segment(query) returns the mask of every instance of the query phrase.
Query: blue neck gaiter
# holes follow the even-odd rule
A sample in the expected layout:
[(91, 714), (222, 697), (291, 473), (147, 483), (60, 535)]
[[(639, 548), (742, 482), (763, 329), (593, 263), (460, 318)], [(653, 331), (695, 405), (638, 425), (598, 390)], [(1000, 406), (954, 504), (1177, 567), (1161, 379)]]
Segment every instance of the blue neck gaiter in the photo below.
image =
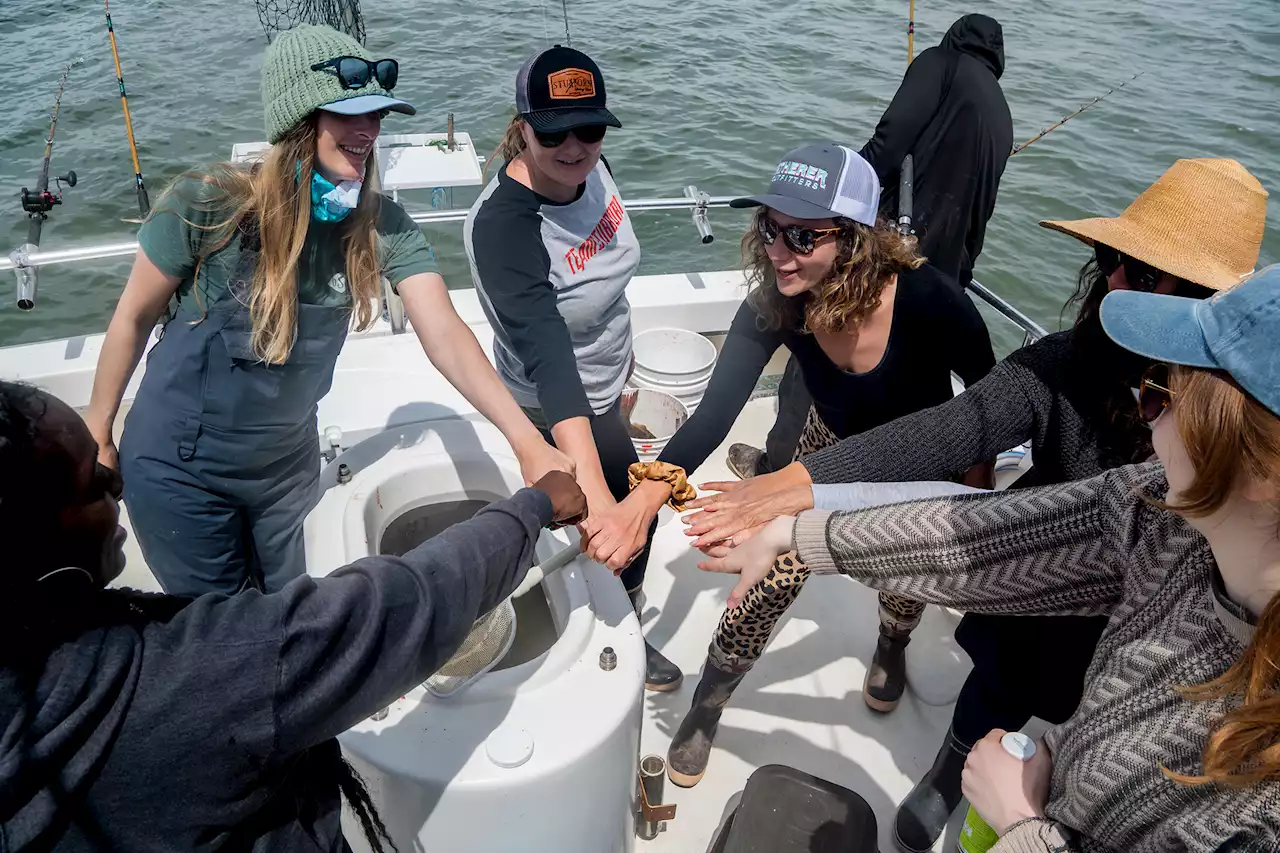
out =
[[(339, 222), (346, 218), (358, 205), (362, 182), (353, 180), (343, 181), (336, 185), (313, 169), (311, 183), (312, 217), (319, 222)], [(297, 167), (297, 175), (301, 177), (301, 163)]]

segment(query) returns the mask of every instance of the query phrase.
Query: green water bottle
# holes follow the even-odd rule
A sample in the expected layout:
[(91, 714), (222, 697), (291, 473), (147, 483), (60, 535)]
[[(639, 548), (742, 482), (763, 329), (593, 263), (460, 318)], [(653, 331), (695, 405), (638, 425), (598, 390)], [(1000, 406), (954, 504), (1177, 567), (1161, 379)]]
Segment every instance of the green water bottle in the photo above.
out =
[[(994, 847), (999, 839), (997, 833), (978, 813), (971, 804), (968, 810), (966, 818), (960, 832), (956, 848), (956, 853), (986, 853)], [(1036, 753), (1036, 742), (1022, 732), (1009, 732), (1002, 737), (1001, 744), (1008, 753), (1024, 762), (1029, 761)]]

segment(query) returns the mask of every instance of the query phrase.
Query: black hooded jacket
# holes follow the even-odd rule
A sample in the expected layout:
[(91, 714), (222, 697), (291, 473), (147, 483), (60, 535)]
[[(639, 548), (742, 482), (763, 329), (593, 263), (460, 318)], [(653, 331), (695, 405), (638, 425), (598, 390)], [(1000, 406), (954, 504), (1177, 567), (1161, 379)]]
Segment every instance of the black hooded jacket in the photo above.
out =
[(874, 167), (883, 185), (881, 211), (888, 219), (898, 218), (900, 166), (906, 154), (913, 154), (914, 174), (913, 215), (923, 254), (938, 268), (965, 286), (972, 277), (972, 268), (982, 248), (986, 224), (993, 211), (1001, 177), (1012, 148), (1012, 122), (1009, 108), (998, 81), (1004, 69), (1003, 31), (999, 23), (986, 15), (970, 14), (954, 23), (938, 47), (927, 49), (914, 60), (870, 140), (860, 152)]

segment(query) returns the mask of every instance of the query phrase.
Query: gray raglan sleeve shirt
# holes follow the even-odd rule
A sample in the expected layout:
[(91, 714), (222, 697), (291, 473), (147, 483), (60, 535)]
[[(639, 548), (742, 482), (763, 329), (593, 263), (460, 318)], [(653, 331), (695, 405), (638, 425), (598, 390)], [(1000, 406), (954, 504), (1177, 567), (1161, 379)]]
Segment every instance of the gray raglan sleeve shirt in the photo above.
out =
[(579, 373), (575, 348), (566, 322), (559, 310), (557, 293), (551, 281), (551, 260), (541, 232), (542, 222), (536, 208), (528, 208), (497, 198), (478, 212), (472, 234), (476, 274), (484, 284), (485, 295), (511, 347), (537, 391), (537, 399), (550, 426), (576, 416), (591, 417), (593, 413)]

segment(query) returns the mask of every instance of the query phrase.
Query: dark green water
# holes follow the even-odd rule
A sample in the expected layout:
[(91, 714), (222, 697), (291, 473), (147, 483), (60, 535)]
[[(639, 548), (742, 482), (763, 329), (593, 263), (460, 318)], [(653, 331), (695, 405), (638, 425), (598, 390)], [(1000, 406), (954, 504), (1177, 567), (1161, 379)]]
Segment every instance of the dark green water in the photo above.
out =
[[(1273, 190), (1280, 185), (1280, 65), (1280, 4), (1272, 0), (1165, 0), (1161, 2), (999, 0), (998, 2), (917, 2), (917, 50), (937, 42), (954, 19), (970, 10), (989, 13), (1005, 25), (1008, 67), (1003, 80), (1019, 141), (1141, 69), (1146, 75), (1009, 162), (977, 272), (979, 279), (1051, 327), (1088, 251), (1073, 240), (1037, 227), (1038, 219), (1115, 214), (1178, 157), (1233, 156)], [(688, 182), (718, 196), (754, 189), (764, 184), (781, 152), (804, 141), (834, 139), (861, 147), (905, 69), (907, 0), (764, 2), (760, 0), (568, 0), (574, 45), (590, 52), (605, 69), (613, 109), (627, 126), (605, 142), (620, 183), (628, 197), (677, 196)], [(102, 10), (93, 0), (0, 0), (0, 78), (7, 82), (5, 118), (0, 123), (0, 251), (23, 243), (26, 225), (18, 203), (18, 189), (36, 180), (60, 65), (81, 55), (64, 98), (54, 157), (54, 171), (77, 170), (82, 181), (44, 229), (46, 249), (131, 239), (132, 172)], [(143, 165), (153, 196), (183, 168), (228, 156), (232, 143), (263, 138), (258, 76), (265, 41), (252, 0), (116, 0), (112, 8)], [(417, 119), (389, 118), (386, 131), (442, 130), (449, 111), (483, 149), (496, 144), (512, 107), (514, 71), (545, 38), (562, 39), (561, 6), (505, 0), (362, 0), (371, 49), (402, 61), (400, 94), (419, 106)], [(22, 314), (13, 304), (11, 272), (0, 283), (0, 345), (103, 330), (128, 272), (127, 259), (45, 268), (36, 311)], [(646, 273), (720, 269), (735, 265), (742, 215), (719, 211), (712, 216), (718, 238), (710, 248), (699, 245), (686, 212), (636, 215)], [(451, 284), (468, 282), (458, 225), (429, 231)], [(1261, 263), (1280, 261), (1274, 202)], [(1003, 349), (1018, 339), (1006, 326), (992, 323)], [(474, 193), (459, 190), (454, 202), (466, 207)], [(427, 206), (429, 197), (408, 198), (409, 206)]]

